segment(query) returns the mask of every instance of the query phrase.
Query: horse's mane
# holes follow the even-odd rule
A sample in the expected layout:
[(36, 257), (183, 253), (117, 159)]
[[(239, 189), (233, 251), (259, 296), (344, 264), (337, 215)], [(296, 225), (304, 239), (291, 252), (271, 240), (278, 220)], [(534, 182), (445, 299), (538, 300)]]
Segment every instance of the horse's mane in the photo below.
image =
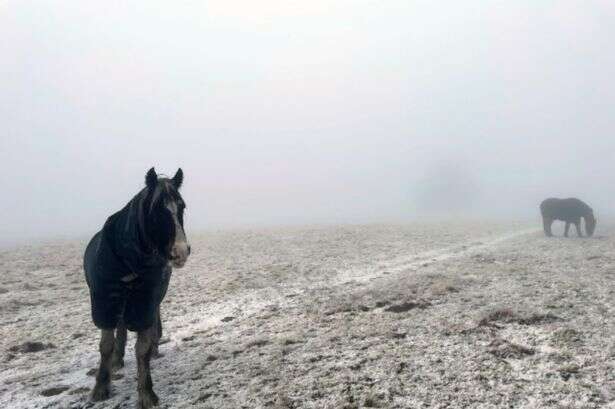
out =
[(156, 247), (151, 241), (148, 236), (145, 227), (147, 214), (144, 207), (149, 191), (145, 188), (138, 193), (119, 211), (109, 217), (103, 229), (103, 233), (106, 239), (112, 247), (116, 255), (126, 263), (133, 272), (138, 272), (142, 267), (163, 262)]

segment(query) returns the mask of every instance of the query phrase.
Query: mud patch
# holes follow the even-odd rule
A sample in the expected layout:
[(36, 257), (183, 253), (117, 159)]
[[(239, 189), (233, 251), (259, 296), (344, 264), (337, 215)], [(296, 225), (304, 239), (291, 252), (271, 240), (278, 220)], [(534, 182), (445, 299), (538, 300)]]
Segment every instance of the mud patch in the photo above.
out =
[(50, 388), (41, 391), (41, 395), (47, 397), (55, 396), (60, 394), (70, 389), (68, 386), (58, 386)]
[(36, 342), (28, 341), (22, 344), (14, 346), (8, 349), (11, 353), (32, 353), (39, 352), (44, 350), (56, 348), (54, 344), (50, 343), (45, 344), (41, 342)]
[(546, 324), (556, 322), (561, 320), (560, 318), (550, 313), (542, 314), (544, 313), (534, 313), (526, 315), (522, 315), (508, 308), (504, 308), (491, 311), (478, 321), (478, 326), (497, 326), (496, 323), (516, 323), (522, 325), (535, 325)]
[(560, 318), (550, 313), (545, 314), (532, 314), (526, 317), (522, 317), (518, 318), (516, 322), (522, 325), (536, 325), (552, 323), (562, 320)]
[(414, 309), (424, 309), (429, 308), (430, 304), (426, 302), (404, 302), (404, 303), (392, 305), (389, 307), (385, 308), (385, 311), (395, 313), (400, 313), (407, 312)]

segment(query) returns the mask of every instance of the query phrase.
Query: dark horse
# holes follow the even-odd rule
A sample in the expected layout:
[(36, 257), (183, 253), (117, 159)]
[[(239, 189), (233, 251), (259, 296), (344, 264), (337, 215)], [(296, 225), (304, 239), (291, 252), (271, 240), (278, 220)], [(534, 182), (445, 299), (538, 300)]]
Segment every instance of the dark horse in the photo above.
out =
[(157, 353), (157, 349), (162, 330), (160, 318), (160, 304), (166, 293), (173, 267), (180, 268), (185, 264), (190, 252), (183, 225), (184, 202), (179, 192), (183, 179), (183, 173), (180, 168), (173, 178), (159, 178), (153, 168), (146, 174), (146, 186), (121, 210), (109, 217), (101, 230), (92, 238), (85, 251), (84, 260), (85, 277), (90, 291), (92, 317), (95, 325), (102, 330), (100, 345), (101, 358), (95, 386), (90, 397), (93, 401), (106, 400), (110, 394), (111, 370), (123, 366), (127, 330), (137, 331), (136, 353), (138, 372), (138, 408), (149, 408), (158, 404), (158, 398), (153, 390), (150, 372), (150, 358)]
[(575, 198), (562, 199), (550, 198), (545, 200), (541, 203), (540, 208), (543, 220), (544, 233), (549, 237), (553, 236), (551, 229), (552, 224), (554, 220), (560, 220), (565, 222), (565, 237), (568, 237), (570, 224), (574, 224), (579, 237), (583, 236), (580, 226), (580, 220), (582, 217), (585, 221), (585, 229), (588, 236), (592, 236), (595, 230), (596, 224), (596, 219), (594, 216), (592, 208), (582, 201)]

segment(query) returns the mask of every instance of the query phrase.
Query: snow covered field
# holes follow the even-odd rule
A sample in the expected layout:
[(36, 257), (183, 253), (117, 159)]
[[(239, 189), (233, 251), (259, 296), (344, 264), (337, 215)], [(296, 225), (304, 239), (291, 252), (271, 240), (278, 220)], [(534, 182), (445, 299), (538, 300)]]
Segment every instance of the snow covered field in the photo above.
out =
[[(466, 222), (216, 231), (190, 236), (193, 254), (184, 269), (175, 271), (163, 307), (166, 343), (161, 346), (162, 357), (152, 362), (152, 377), (163, 408), (413, 408), (615, 408), (615, 251), (614, 226), (599, 226), (594, 239), (544, 238), (538, 224)], [(66, 242), (36, 246), (24, 246), (0, 252), (0, 408), (133, 408), (136, 400), (136, 372), (133, 348), (134, 334), (130, 335), (125, 367), (114, 375), (111, 400), (93, 406), (86, 400), (98, 359), (98, 333), (89, 318), (89, 298), (80, 263), (85, 242)]]

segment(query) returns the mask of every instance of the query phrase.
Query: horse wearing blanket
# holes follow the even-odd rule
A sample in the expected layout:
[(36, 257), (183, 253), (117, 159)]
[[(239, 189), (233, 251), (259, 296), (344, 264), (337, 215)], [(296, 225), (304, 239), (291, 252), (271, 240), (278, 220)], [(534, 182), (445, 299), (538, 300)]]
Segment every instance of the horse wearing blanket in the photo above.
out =
[(166, 293), (173, 267), (179, 268), (183, 267), (190, 253), (190, 247), (187, 241), (183, 225), (184, 202), (179, 192), (183, 179), (183, 173), (180, 168), (173, 178), (159, 178), (153, 167), (146, 175), (146, 186), (121, 210), (109, 217), (101, 230), (90, 241), (84, 254), (84, 267), (86, 279), (90, 292), (92, 317), (95, 325), (101, 330), (100, 351), (101, 358), (95, 386), (90, 396), (93, 401), (106, 400), (110, 394), (111, 370), (123, 366), (127, 329), (137, 332), (136, 353), (138, 372), (138, 407), (145, 409), (157, 405), (159, 400), (153, 390), (150, 372), (150, 358), (157, 353), (158, 345), (162, 332), (160, 316), (160, 304)]
[(542, 214), (544, 232), (546, 236), (551, 237), (552, 233), (551, 226), (555, 220), (560, 220), (565, 222), (565, 231), (564, 236), (568, 237), (570, 225), (574, 224), (579, 237), (583, 236), (581, 229), (581, 219), (585, 220), (585, 228), (587, 236), (593, 236), (596, 225), (596, 220), (592, 208), (582, 201), (576, 198), (558, 199), (560, 198), (550, 198), (543, 201), (540, 206), (541, 216)]

